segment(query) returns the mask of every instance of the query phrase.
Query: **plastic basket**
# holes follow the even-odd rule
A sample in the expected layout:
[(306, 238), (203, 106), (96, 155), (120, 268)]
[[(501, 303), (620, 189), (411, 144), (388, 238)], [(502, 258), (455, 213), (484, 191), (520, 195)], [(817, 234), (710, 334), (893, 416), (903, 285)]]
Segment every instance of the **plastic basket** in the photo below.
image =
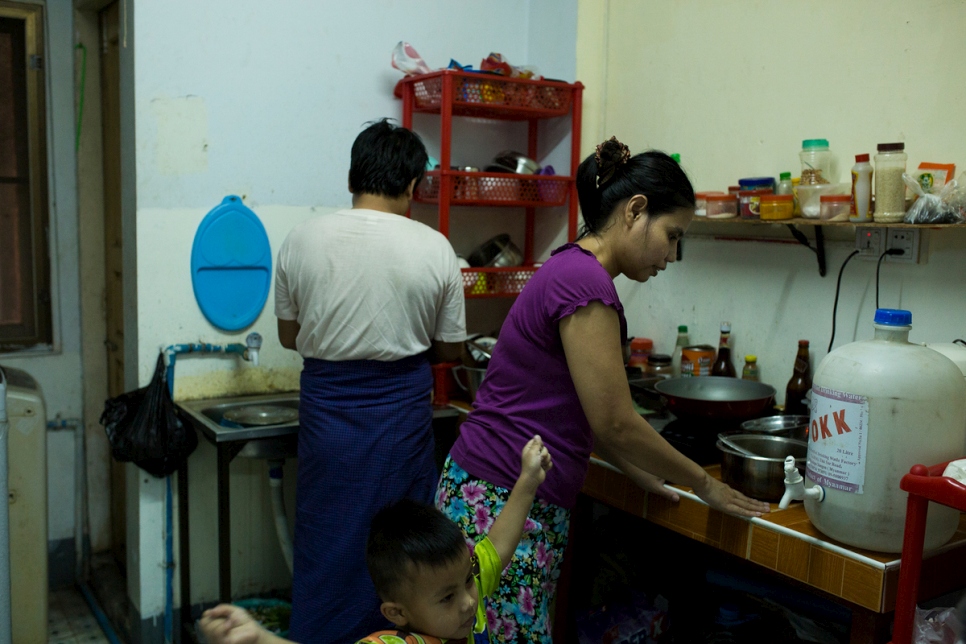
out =
[[(570, 181), (569, 177), (493, 173), (474, 173), (450, 172), (451, 179), (450, 202), (455, 204), (500, 205), (560, 206), (566, 202)], [(415, 197), (418, 201), (434, 203), (440, 201), (441, 173), (437, 171), (428, 172), (416, 190)]]
[[(537, 110), (541, 112), (540, 116), (562, 116), (570, 111), (572, 96), (572, 87), (564, 83), (505, 78), (495, 74), (463, 73), (447, 71), (401, 80), (412, 84), (415, 107), (420, 110), (436, 110), (442, 105), (443, 73), (453, 76), (453, 93), (451, 101), (469, 108), (478, 107), (515, 108), (525, 111)], [(397, 97), (401, 94), (397, 88)]]
[(519, 294), (537, 269), (531, 266), (521, 266), (519, 267), (489, 268), (478, 268), (462, 269), (464, 292), (465, 297), (498, 297), (513, 296)]

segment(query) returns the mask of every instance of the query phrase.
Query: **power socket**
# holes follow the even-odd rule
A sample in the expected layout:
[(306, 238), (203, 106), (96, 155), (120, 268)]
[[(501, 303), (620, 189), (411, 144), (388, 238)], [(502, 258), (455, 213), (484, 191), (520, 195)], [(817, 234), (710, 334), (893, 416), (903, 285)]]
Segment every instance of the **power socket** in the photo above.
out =
[(856, 248), (859, 252), (859, 258), (863, 258), (877, 260), (885, 250), (886, 236), (885, 234), (887, 229), (882, 228), (864, 227), (856, 227), (855, 234)]
[(885, 259), (886, 262), (907, 264), (920, 264), (920, 230), (908, 228), (887, 228), (886, 249), (901, 249), (905, 252), (901, 255), (888, 255)]

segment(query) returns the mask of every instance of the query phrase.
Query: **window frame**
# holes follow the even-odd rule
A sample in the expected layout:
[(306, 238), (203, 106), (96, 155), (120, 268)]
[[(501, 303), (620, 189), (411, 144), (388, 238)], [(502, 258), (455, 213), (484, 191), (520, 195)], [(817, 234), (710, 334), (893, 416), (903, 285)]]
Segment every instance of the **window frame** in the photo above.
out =
[(51, 281), (51, 259), (49, 251), (49, 205), (47, 152), (46, 65), (44, 34), (43, 6), (0, 0), (0, 17), (24, 21), (27, 108), (29, 188), (30, 201), (29, 224), (30, 239), (21, 249), (29, 253), (30, 283), (21, 296), (25, 313), (20, 324), (0, 324), (0, 354), (40, 349), (52, 349), (54, 344)]

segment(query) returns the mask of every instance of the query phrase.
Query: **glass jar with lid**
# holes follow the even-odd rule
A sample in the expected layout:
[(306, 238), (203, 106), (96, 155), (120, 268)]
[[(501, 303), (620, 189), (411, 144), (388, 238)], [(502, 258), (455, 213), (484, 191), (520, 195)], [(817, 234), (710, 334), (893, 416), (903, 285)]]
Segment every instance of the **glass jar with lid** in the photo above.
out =
[(848, 221), (851, 204), (851, 194), (826, 194), (820, 196), (820, 210), (819, 219), (827, 221)]
[(760, 189), (758, 190), (742, 190), (739, 194), (739, 214), (742, 218), (755, 219), (759, 218), (760, 214), (760, 198), (764, 195), (769, 195), (774, 193), (771, 189)]
[(695, 216), (700, 217), (706, 216), (706, 200), (709, 195), (720, 195), (725, 193), (718, 191), (702, 191), (695, 193)]
[(669, 378), (673, 376), (672, 363), (672, 357), (669, 355), (652, 353), (648, 358), (647, 365), (645, 371), (648, 375), (658, 377)]
[(760, 197), (759, 209), (761, 220), (779, 220), (792, 219), (794, 215), (794, 199), (792, 194), (767, 194)]
[(724, 219), (737, 217), (738, 211), (738, 199), (737, 195), (731, 194), (721, 194), (719, 195), (707, 195), (706, 200), (706, 217), (709, 219)]
[(828, 139), (803, 139), (800, 155), (802, 169), (801, 176), (801, 184), (806, 185), (822, 184), (832, 182), (831, 171), (831, 154)]
[(630, 346), (631, 353), (627, 363), (628, 367), (640, 367), (642, 370), (646, 368), (648, 358), (653, 348), (653, 342), (650, 338), (636, 337), (631, 339)]
[(878, 144), (877, 153), (874, 158), (875, 208), (873, 218), (875, 222), (888, 223), (894, 223), (901, 222), (905, 215), (905, 185), (901, 176), (905, 172), (907, 156), (904, 151), (904, 142)]

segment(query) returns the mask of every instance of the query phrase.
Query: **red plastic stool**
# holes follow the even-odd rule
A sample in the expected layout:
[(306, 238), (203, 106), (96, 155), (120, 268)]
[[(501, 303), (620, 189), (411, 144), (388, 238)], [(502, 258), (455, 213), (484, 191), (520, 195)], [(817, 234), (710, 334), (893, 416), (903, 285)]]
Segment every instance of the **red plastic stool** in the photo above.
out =
[(966, 485), (954, 479), (941, 476), (949, 462), (928, 467), (916, 465), (901, 479), (900, 488), (909, 493), (896, 603), (892, 644), (911, 644), (918, 594), (928, 506), (930, 500), (966, 512)]

